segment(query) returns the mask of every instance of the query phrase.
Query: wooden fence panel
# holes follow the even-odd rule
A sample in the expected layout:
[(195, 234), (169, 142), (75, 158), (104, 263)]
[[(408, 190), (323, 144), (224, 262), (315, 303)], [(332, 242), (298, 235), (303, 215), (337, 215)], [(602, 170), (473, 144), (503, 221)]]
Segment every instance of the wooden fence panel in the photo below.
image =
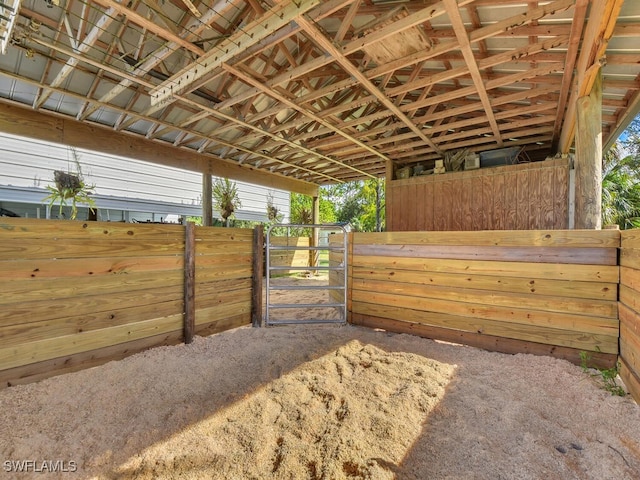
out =
[(569, 163), (567, 159), (555, 159), (546, 161), (496, 167), (460, 172), (450, 172), (439, 175), (428, 175), (387, 182), (387, 231), (434, 231), (563, 229), (568, 227)]
[(619, 297), (620, 303), (619, 307), (620, 325), (620, 352), (621, 376), (636, 401), (640, 403), (640, 229), (621, 231), (620, 272), (620, 293)]
[(352, 272), (352, 321), (357, 324), (395, 330), (507, 352), (527, 352), (558, 356), (579, 363), (581, 351), (589, 352), (600, 366), (612, 366), (617, 359), (619, 330), (617, 292), (619, 273), (616, 250), (620, 243), (620, 233), (616, 231), (581, 231), (549, 230), (545, 231), (426, 232), (357, 233), (353, 235)]
[(195, 331), (196, 335), (211, 334), (251, 323), (253, 263), (253, 230), (234, 228), (219, 229), (207, 227), (196, 227), (196, 262)]
[[(154, 346), (176, 344), (183, 340), (185, 284), (185, 226), (175, 225), (111, 223), (0, 218), (0, 388), (17, 383), (25, 383), (114, 360)], [(251, 244), (253, 232), (249, 230), (198, 227), (196, 233), (196, 281), (195, 285), (196, 333), (202, 335), (249, 323), (253, 250)]]

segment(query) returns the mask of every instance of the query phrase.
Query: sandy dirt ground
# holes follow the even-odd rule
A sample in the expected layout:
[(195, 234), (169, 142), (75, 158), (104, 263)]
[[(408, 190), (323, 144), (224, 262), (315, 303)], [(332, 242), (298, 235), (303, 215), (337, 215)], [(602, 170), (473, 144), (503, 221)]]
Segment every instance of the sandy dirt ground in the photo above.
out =
[[(157, 348), (102, 366), (0, 391), (0, 478), (139, 479), (513, 479), (640, 479), (640, 407), (628, 397), (616, 397), (601, 389), (596, 378), (565, 361), (528, 355), (507, 355), (353, 326), (323, 325), (296, 325), (257, 329), (245, 327), (205, 338), (197, 337), (192, 344)], [(305, 291), (294, 291), (296, 300), (305, 303)], [(16, 472), (20, 465), (29, 472)]]

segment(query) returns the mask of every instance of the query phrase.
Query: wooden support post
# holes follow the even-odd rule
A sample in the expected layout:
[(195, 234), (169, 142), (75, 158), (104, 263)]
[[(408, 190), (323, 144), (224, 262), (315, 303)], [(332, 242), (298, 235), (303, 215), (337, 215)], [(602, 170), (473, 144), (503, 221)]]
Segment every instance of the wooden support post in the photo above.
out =
[(185, 248), (184, 271), (184, 344), (192, 343), (195, 332), (195, 224), (191, 222), (186, 222), (185, 227)]
[(601, 229), (602, 169), (602, 75), (600, 71), (589, 94), (578, 99), (577, 104), (576, 157), (575, 161), (576, 179), (575, 213), (575, 229)]
[(212, 201), (212, 178), (211, 174), (207, 173), (203, 173), (202, 178), (202, 226), (212, 226), (212, 218), (213, 214)]
[(263, 327), (263, 320), (262, 309), (264, 266), (264, 230), (262, 225), (259, 225), (254, 228), (253, 243), (253, 265), (252, 288), (252, 327)]
[[(312, 224), (320, 224), (319, 215), (319, 196), (317, 195), (312, 197)], [(310, 259), (311, 259), (310, 266), (315, 267), (319, 265), (319, 250), (311, 250), (311, 254)], [(314, 227), (312, 233), (311, 246), (315, 247), (319, 246), (319, 229)], [(316, 271), (316, 275), (320, 272)]]
[[(391, 193), (391, 187), (394, 173), (393, 170), (393, 163), (391, 160), (387, 160), (385, 167), (385, 219), (386, 225), (385, 230), (389, 231), (392, 229), (393, 223), (391, 208), (391, 204), (393, 203), (393, 197)], [(418, 201), (425, 201), (422, 199), (418, 199)]]
[(352, 323), (352, 296), (353, 274), (352, 266), (353, 262), (353, 249), (354, 233), (352, 232), (347, 233), (347, 251), (345, 257), (345, 268), (347, 268), (347, 283), (346, 287), (347, 291), (347, 323)]

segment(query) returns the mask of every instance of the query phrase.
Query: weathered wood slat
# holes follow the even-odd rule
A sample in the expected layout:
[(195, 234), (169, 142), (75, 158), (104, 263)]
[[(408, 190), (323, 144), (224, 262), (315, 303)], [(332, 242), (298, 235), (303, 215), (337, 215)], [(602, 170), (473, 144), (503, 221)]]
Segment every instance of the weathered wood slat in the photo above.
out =
[(406, 270), (430, 272), (472, 274), (492, 275), (506, 277), (536, 278), (562, 280), (614, 283), (618, 283), (619, 270), (617, 266), (605, 266), (562, 264), (542, 264), (523, 262), (510, 262), (467, 260), (429, 259), (416, 259), (399, 257), (389, 258), (374, 256), (362, 256), (354, 255), (352, 263), (353, 267), (399, 269)]
[(79, 315), (68, 312), (61, 318), (23, 322), (0, 327), (0, 345), (5, 347), (13, 345), (23, 344), (44, 339), (60, 337), (121, 325), (162, 317), (181, 314), (183, 310), (183, 301), (182, 299), (139, 306), (110, 310), (105, 312), (85, 313)]
[(98, 222), (59, 220), (51, 220), (1, 217), (0, 222), (0, 241), (10, 238), (17, 239), (32, 239), (39, 238), (47, 240), (54, 238), (77, 239), (86, 240), (90, 238), (98, 240), (109, 239), (113, 240), (152, 239), (162, 238), (166, 240), (180, 240), (184, 238), (184, 226), (175, 224), (148, 224), (142, 223), (138, 224), (111, 222)]
[(539, 220), (540, 228), (555, 228), (554, 196), (555, 174), (554, 169), (549, 168), (540, 170), (540, 213)]
[[(527, 328), (531, 326), (547, 327), (575, 332), (579, 334), (609, 335), (617, 337), (619, 327), (617, 319), (609, 319), (600, 317), (525, 309), (521, 309), (483, 304), (472, 304), (440, 299), (422, 299), (387, 293), (376, 293), (353, 290), (352, 295), (353, 301), (362, 304), (374, 304), (381, 307), (404, 308), (406, 314), (415, 311), (419, 315), (425, 313), (438, 315), (443, 314), (449, 314), (467, 318), (466, 322), (470, 325), (483, 319), (502, 322), (509, 325), (509, 329)], [(462, 329), (468, 331), (468, 327)], [(473, 330), (478, 331), (474, 326)]]
[(489, 228), (496, 230), (505, 230), (506, 205), (505, 202), (506, 191), (504, 175), (496, 175), (492, 177), (493, 187), (493, 203), (491, 227)]
[(483, 207), (481, 213), (482, 223), (481, 230), (490, 230), (494, 228), (492, 225), (493, 211), (493, 177), (486, 175), (481, 177), (482, 179), (482, 203)]
[(640, 312), (640, 292), (632, 289), (623, 284), (621, 284), (619, 288), (619, 299), (622, 304), (636, 312)]
[(625, 324), (628, 330), (639, 338), (640, 338), (640, 312), (635, 311), (627, 306), (621, 303), (619, 306), (619, 317), (621, 324)]
[(223, 280), (247, 278), (251, 278), (252, 274), (251, 265), (241, 265), (239, 266), (227, 266), (223, 268), (216, 268), (218, 269), (210, 268), (196, 269), (196, 281), (199, 283), (213, 282)]
[(626, 321), (622, 321), (620, 326), (621, 330), (620, 345), (620, 355), (625, 361), (632, 372), (639, 374), (640, 372), (640, 335), (631, 328)]
[(628, 249), (632, 248), (636, 249), (640, 249), (640, 229), (632, 229), (628, 230), (621, 231), (621, 245), (622, 249)]
[(252, 229), (217, 227), (208, 227), (196, 226), (196, 230), (195, 235), (196, 241), (223, 242), (247, 242), (251, 243), (252, 239)]
[(250, 299), (246, 301), (235, 303), (228, 303), (218, 306), (196, 309), (196, 331), (201, 326), (216, 321), (218, 321), (238, 315), (243, 314), (247, 315), (247, 323), (250, 323), (251, 307), (251, 302)]
[(549, 226), (543, 225), (540, 220), (541, 214), (541, 204), (542, 200), (541, 185), (541, 178), (540, 169), (530, 169), (529, 174), (528, 199), (529, 203), (529, 223), (528, 225), (530, 230), (538, 230), (542, 228), (549, 228)]
[[(456, 202), (452, 202), (450, 206), (451, 210), (451, 219), (450, 230), (459, 231), (463, 229), (463, 212), (461, 200)], [(452, 198), (456, 198), (460, 199), (462, 196), (462, 182), (448, 182), (448, 189)], [(418, 227), (417, 230), (421, 230)]]
[(0, 241), (0, 260), (17, 260), (77, 258), (106, 257), (170, 256), (180, 256), (184, 255), (184, 241), (177, 240), (173, 241), (165, 241), (161, 239), (146, 239), (142, 240), (126, 239), (120, 240), (102, 239), (98, 242), (88, 242), (82, 239), (52, 238), (46, 240), (29, 238), (16, 241)]
[(514, 176), (506, 178), (504, 179), (505, 186), (505, 195), (504, 199), (505, 219), (504, 230), (513, 230), (516, 228), (517, 216), (517, 184)]
[(452, 232), (406, 232), (354, 233), (354, 241), (356, 245), (434, 245), (489, 246), (529, 246), (591, 248), (620, 247), (620, 232), (615, 230), (544, 230), (538, 231), (516, 230), (514, 231), (487, 231), (477, 232), (471, 231), (450, 233)]
[[(436, 231), (440, 231), (444, 230), (443, 222), (443, 218), (442, 211), (444, 202), (442, 201), (443, 197), (443, 182), (435, 182), (431, 185), (432, 193), (433, 210), (432, 213), (432, 229)], [(407, 198), (406, 200), (410, 202), (414, 200)], [(404, 210), (404, 203), (401, 208)], [(409, 229), (400, 229), (406, 231)], [(404, 215), (404, 211), (402, 211), (402, 215)]]
[(201, 256), (206, 256), (211, 255), (215, 256), (222, 255), (251, 255), (252, 251), (252, 245), (248, 242), (236, 242), (232, 240), (222, 242), (204, 241), (200, 241), (196, 240), (196, 255)]
[(147, 349), (160, 346), (181, 344), (182, 330), (177, 330), (169, 333), (144, 338), (67, 356), (58, 357), (53, 359), (4, 370), (0, 370), (0, 388), (35, 382), (53, 376), (72, 372), (100, 365), (110, 361), (119, 360), (128, 356)]
[(5, 304), (0, 310), (0, 325), (9, 325), (65, 318), (71, 314), (79, 317), (97, 314), (116, 315), (115, 311), (141, 306), (152, 305), (162, 302), (181, 301), (183, 297), (182, 285), (175, 284), (168, 287), (139, 290), (130, 290), (113, 293), (109, 295), (95, 294), (83, 296), (77, 296), (55, 300), (47, 299), (41, 301), (25, 302), (16, 297), (15, 303)]
[(512, 177), (511, 181), (516, 187), (516, 224), (515, 228), (518, 230), (528, 230), (529, 228), (530, 209), (529, 190), (530, 189), (529, 182), (529, 170), (522, 170), (514, 173), (515, 179)]
[(210, 255), (201, 255), (197, 256), (196, 267), (197, 269), (216, 268), (225, 268), (228, 266), (251, 266), (252, 262), (252, 255), (244, 255), (230, 254), (224, 253), (226, 254)]
[[(385, 214), (385, 218), (387, 225), (391, 225), (394, 220), (391, 206), (396, 203), (394, 199), (394, 193), (396, 189), (392, 186), (391, 181), (387, 181), (385, 185), (385, 205), (384, 210)], [(388, 170), (387, 177), (391, 178), (393, 174)]]
[[(435, 229), (434, 222), (436, 203), (434, 196), (434, 188), (433, 184), (425, 184), (423, 190), (425, 206), (424, 230), (430, 231)], [(401, 205), (398, 206), (401, 208)]]
[[(547, 355), (567, 360), (577, 365), (581, 363), (580, 350), (566, 347), (538, 343), (474, 333), (397, 320), (354, 313), (352, 319), (353, 324), (386, 330), (391, 332), (404, 333), (473, 346), (491, 351), (501, 352), (510, 354), (525, 353), (537, 355)], [(617, 358), (617, 354), (605, 354), (601, 352), (590, 352), (594, 366), (601, 368), (610, 368), (614, 366)]]
[(169, 333), (178, 330), (182, 331), (182, 313), (172, 316), (147, 320), (139, 322), (120, 325), (98, 330), (93, 330), (72, 335), (36, 341), (26, 345), (13, 346), (0, 348), (0, 370), (6, 369), (59, 357), (92, 350), (147, 337)]
[(406, 231), (410, 229), (409, 224), (409, 220), (407, 215), (405, 215), (405, 205), (407, 205), (409, 201), (409, 191), (407, 187), (401, 189), (399, 193), (399, 201), (398, 210), (400, 214), (396, 217), (399, 219), (398, 229), (402, 231)]
[(88, 278), (78, 277), (70, 277), (63, 279), (52, 278), (38, 279), (17, 279), (12, 281), (4, 280), (0, 281), (0, 305), (13, 303), (17, 300), (24, 302), (44, 300), (52, 300), (64, 298), (72, 298), (84, 295), (93, 295), (98, 294), (107, 296), (117, 292), (169, 287), (173, 285), (182, 285), (183, 272), (179, 270), (170, 270), (154, 272), (137, 272), (126, 274), (107, 275)]
[(621, 366), (620, 371), (620, 375), (627, 388), (635, 400), (636, 402), (640, 401), (640, 375), (632, 370), (628, 365), (624, 358), (620, 359)]
[(204, 283), (199, 281), (196, 285), (196, 298), (200, 296), (206, 296), (220, 294), (242, 290), (250, 289), (252, 282), (250, 278), (240, 278), (236, 279), (229, 279)]
[(403, 215), (406, 219), (407, 224), (405, 230), (416, 230), (417, 226), (417, 189), (415, 184), (411, 184), (406, 187), (408, 199), (409, 198), (413, 199), (413, 201), (403, 204)]
[(632, 268), (640, 271), (640, 248), (622, 248), (620, 251), (620, 265), (626, 267)]
[(496, 306), (530, 310), (534, 311), (566, 313), (616, 319), (618, 314), (616, 301), (568, 298), (557, 296), (536, 296), (505, 292), (489, 292), (467, 288), (455, 288), (437, 285), (422, 285), (353, 278), (352, 289), (372, 293), (381, 293), (417, 297), (421, 299), (447, 300), (478, 305)]
[(354, 255), (423, 258), (444, 258), (448, 259), (521, 262), (550, 263), (563, 263), (597, 265), (617, 265), (617, 248), (591, 248), (557, 247), (474, 246), (448, 245), (443, 246), (431, 245), (354, 245)]
[(568, 217), (569, 176), (569, 172), (566, 166), (553, 168), (555, 172), (554, 193), (553, 201), (554, 203), (554, 229), (565, 229), (569, 228)]
[(622, 266), (620, 269), (620, 283), (636, 291), (636, 292), (640, 292), (640, 270)]
[(551, 345), (555, 345), (589, 351), (597, 351), (605, 353), (618, 354), (618, 335), (609, 335), (589, 334), (534, 324), (530, 325), (519, 324), (482, 318), (471, 318), (450, 314), (414, 310), (402, 307), (368, 303), (357, 301), (354, 294), (353, 307), (353, 312), (367, 316), (373, 316), (427, 325), (473, 333)]
[(483, 202), (484, 198), (483, 193), (483, 185), (482, 178), (478, 176), (471, 177), (471, 198), (472, 230), (483, 230), (483, 208), (484, 210)]
[(216, 320), (196, 327), (196, 334), (202, 336), (207, 336), (215, 334), (239, 327), (251, 324), (250, 314), (245, 313), (231, 317), (228, 317), (221, 320)]
[(415, 230), (422, 231), (420, 230), (425, 230), (426, 221), (425, 223), (426, 209), (431, 205), (431, 199), (426, 197), (425, 192), (426, 184), (418, 184), (415, 186), (416, 190), (415, 196), (416, 208), (416, 221)]
[(210, 293), (206, 295), (197, 295), (195, 304), (197, 309), (201, 309), (211, 307), (222, 306), (229, 303), (236, 303), (249, 302), (251, 299), (251, 288), (246, 288), (246, 289), (215, 293)]
[(393, 270), (381, 268), (375, 268), (354, 267), (354, 279), (373, 280), (379, 280), (427, 285), (437, 285), (442, 287), (463, 288), (469, 288), (499, 292), (524, 293), (534, 295), (556, 295), (571, 298), (597, 299), (613, 301), (617, 300), (617, 284), (600, 282), (580, 282), (557, 280), (493, 276), (488, 275), (429, 272), (420, 272), (404, 270)]
[(104, 275), (126, 274), (134, 272), (151, 272), (163, 270), (183, 270), (183, 259), (178, 256), (170, 256), (148, 257), (140, 256), (132, 258), (113, 258), (107, 257), (60, 259), (18, 260), (10, 260), (0, 261), (0, 279), (48, 278), (84, 276), (89, 277)]

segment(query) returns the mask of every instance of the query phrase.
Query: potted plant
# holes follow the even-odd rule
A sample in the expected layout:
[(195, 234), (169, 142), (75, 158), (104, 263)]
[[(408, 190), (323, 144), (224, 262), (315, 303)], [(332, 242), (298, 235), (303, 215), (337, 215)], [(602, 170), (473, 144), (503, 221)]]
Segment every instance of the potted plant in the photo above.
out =
[(236, 209), (241, 207), (241, 204), (238, 193), (238, 189), (236, 183), (226, 179), (217, 179), (212, 190), (213, 202), (214, 206), (218, 209), (226, 227), (229, 227), (230, 216), (231, 218), (233, 216)]
[(96, 207), (95, 202), (90, 196), (93, 192), (94, 185), (87, 185), (84, 180), (81, 170), (78, 155), (75, 149), (71, 149), (77, 168), (77, 173), (69, 173), (58, 170), (54, 171), (54, 186), (49, 185), (45, 188), (51, 193), (43, 200), (49, 202), (50, 207), (59, 201), (59, 215), (63, 215), (63, 207), (70, 204), (72, 210), (71, 215), (72, 220), (76, 218), (78, 213), (77, 204), (87, 204), (91, 212), (94, 213)]

